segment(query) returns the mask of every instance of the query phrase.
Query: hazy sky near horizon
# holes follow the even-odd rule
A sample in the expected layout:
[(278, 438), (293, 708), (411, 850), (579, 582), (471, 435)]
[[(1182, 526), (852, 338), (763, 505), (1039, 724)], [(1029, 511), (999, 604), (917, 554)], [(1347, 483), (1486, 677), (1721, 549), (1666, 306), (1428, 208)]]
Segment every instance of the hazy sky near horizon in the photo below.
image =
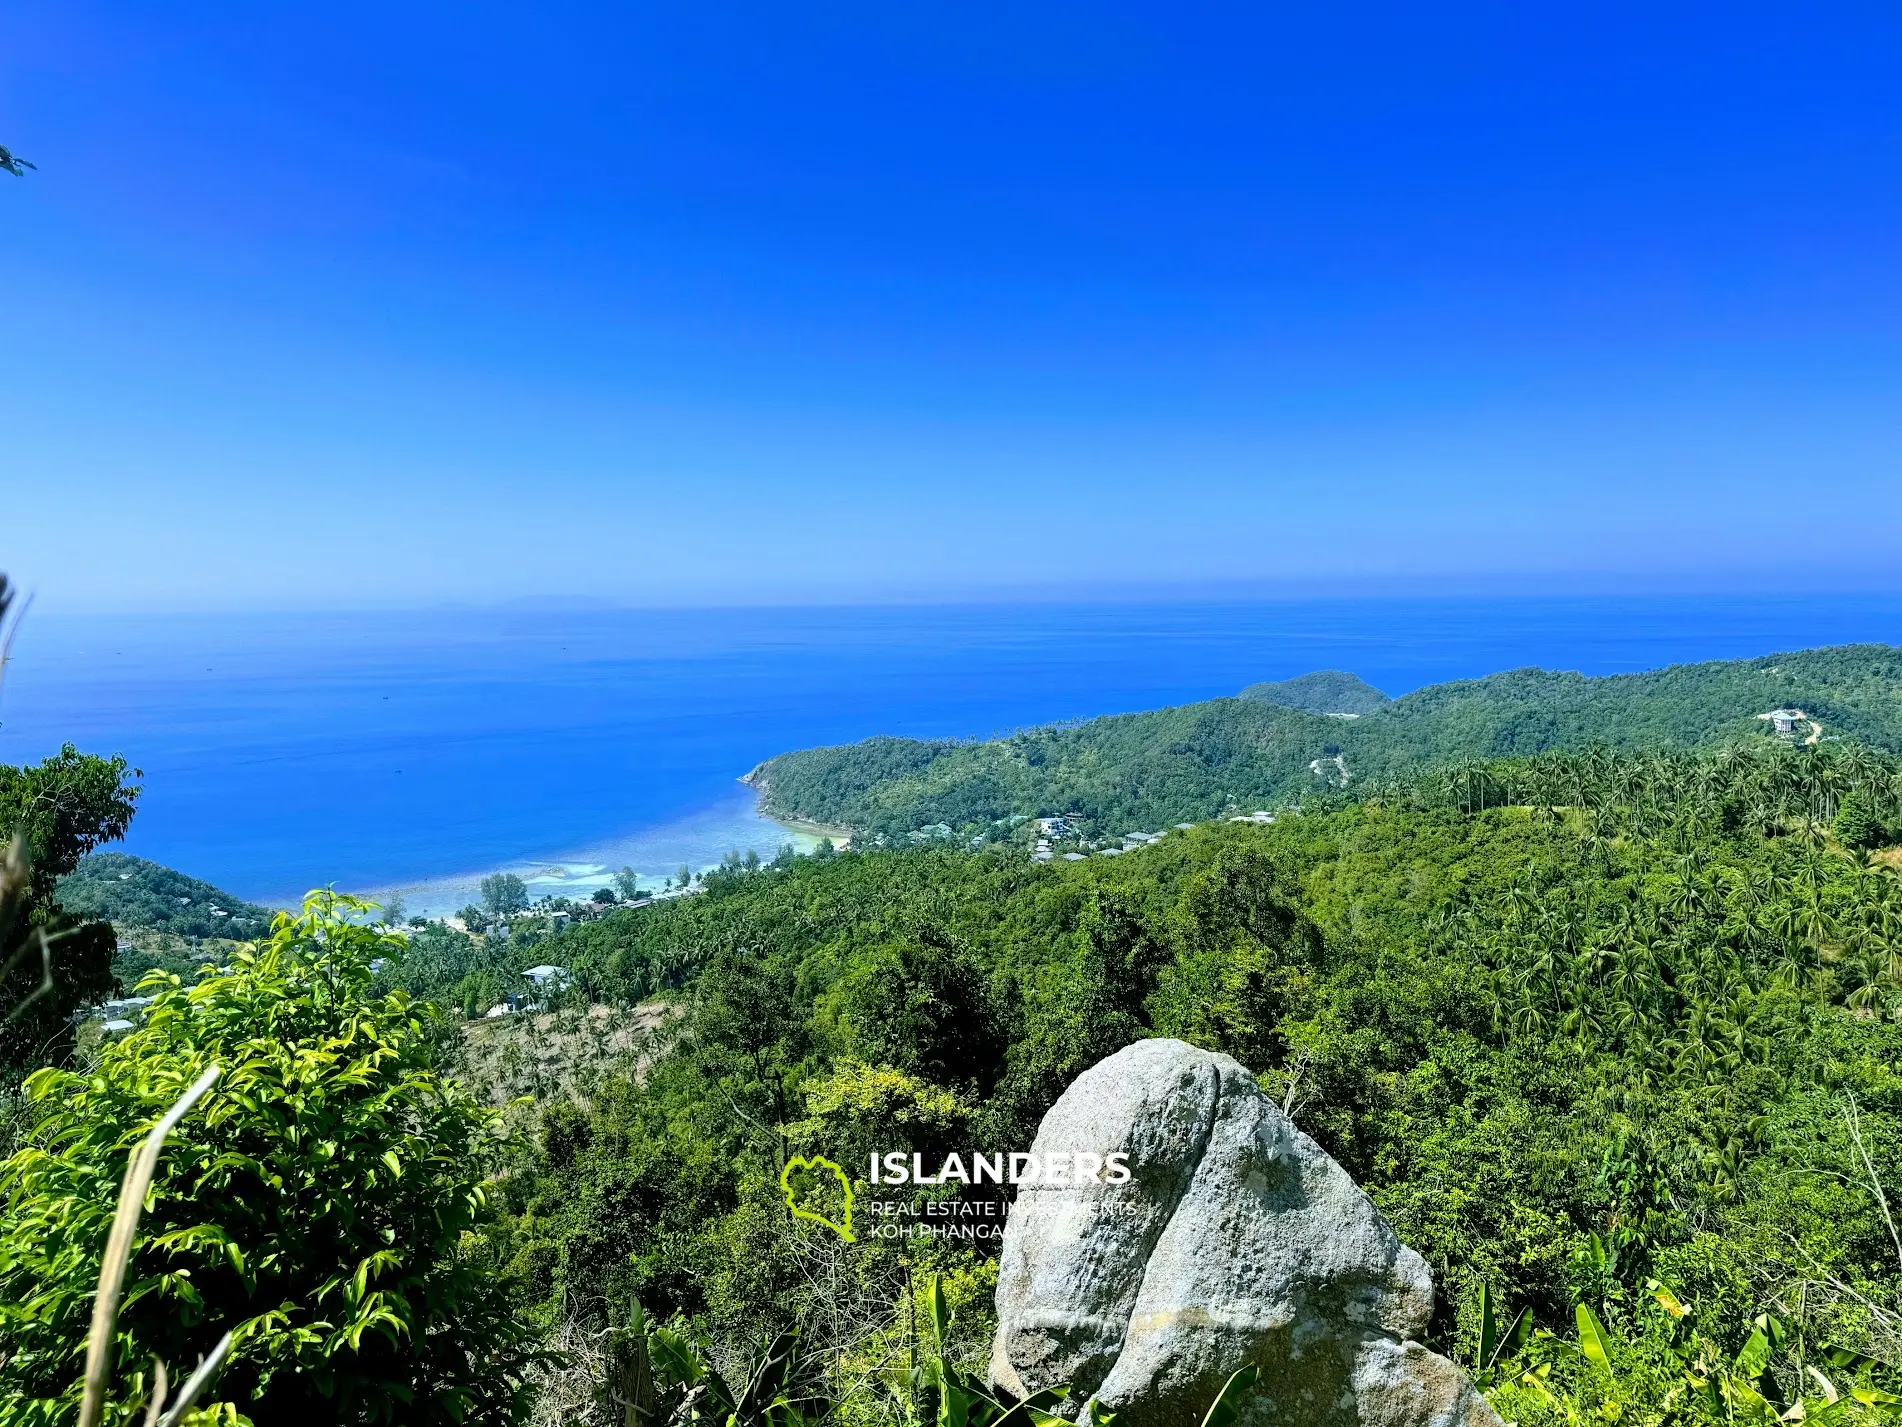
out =
[(962, 596), (1008, 587), (1434, 579), (1902, 582), (1902, 11), (1891, 5), (1356, 6), (382, 5), (158, 7), (78, 2), (5, 5), (0, 140), (40, 168), (0, 186), (0, 561), (56, 609), (404, 603), (548, 596), (667, 601)]

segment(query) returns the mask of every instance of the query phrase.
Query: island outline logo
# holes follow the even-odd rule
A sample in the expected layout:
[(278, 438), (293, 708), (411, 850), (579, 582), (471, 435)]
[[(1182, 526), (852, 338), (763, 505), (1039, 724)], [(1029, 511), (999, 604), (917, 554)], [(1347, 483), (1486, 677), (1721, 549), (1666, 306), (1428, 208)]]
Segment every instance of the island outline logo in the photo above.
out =
[[(796, 1156), (788, 1160), (780, 1172), (779, 1181), (788, 1209), (794, 1218), (808, 1220), (824, 1225), (840, 1235), (845, 1242), (854, 1244), (857, 1240), (852, 1228), (854, 1194), (850, 1179), (838, 1164), (826, 1157), (816, 1156)], [(801, 1189), (792, 1183), (792, 1176), (801, 1170), (816, 1173), (828, 1173), (835, 1178), (842, 1191), (844, 1204), (843, 1224), (819, 1212), (800, 1206)]]

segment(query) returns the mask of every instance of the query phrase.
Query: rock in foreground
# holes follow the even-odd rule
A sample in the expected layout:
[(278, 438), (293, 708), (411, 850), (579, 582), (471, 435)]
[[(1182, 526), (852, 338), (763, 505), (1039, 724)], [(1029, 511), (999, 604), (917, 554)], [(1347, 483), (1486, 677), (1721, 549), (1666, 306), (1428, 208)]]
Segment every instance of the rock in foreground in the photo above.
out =
[(1195, 1427), (1229, 1375), (1251, 1360), (1263, 1369), (1248, 1421), (1296, 1427), (1499, 1427), (1499, 1419), (1456, 1366), (1413, 1341), (1429, 1321), (1434, 1287), (1423, 1259), (1402, 1243), (1351, 1177), (1288, 1119), (1237, 1061), (1172, 1040), (1149, 1040), (1128, 1047), (1082, 1075), (1046, 1115), (1032, 1150), (1042, 1165), (1050, 1156), (1127, 1154), (1129, 1183), (1024, 1184), (1006, 1229), (996, 1300), (999, 1322), (990, 1371), (997, 1384), (1017, 1394), (1070, 1381), (1078, 1407), (1092, 1394), (1129, 1427)]

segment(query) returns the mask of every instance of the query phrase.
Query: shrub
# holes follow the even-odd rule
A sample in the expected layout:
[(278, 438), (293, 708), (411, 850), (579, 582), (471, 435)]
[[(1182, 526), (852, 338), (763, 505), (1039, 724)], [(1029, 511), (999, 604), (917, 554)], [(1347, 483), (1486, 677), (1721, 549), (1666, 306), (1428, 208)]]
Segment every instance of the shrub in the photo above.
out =
[(34, 1123), (28, 1144), (0, 1167), (0, 1341), (6, 1354), (0, 1421), (53, 1424), (73, 1420), (98, 1264), (127, 1154), (183, 1089), (214, 1062), (225, 1074), (169, 1144), (150, 1192), (119, 1317), (114, 1395), (105, 1421), (133, 1421), (154, 1356), (181, 1375), (229, 1328), (235, 1344), (215, 1394), (265, 1424), (507, 1422), (516, 1414), (522, 1375), (538, 1355), (529, 1330), (510, 1309), (507, 1287), (485, 1261), (478, 1232), (486, 1212), (485, 1174), (495, 1146), (495, 1116), (437, 1070), (437, 1014), (399, 992), (372, 997), (370, 961), (401, 955), (403, 941), (350, 921), (365, 905), (330, 893), (312, 893), (299, 916), (279, 915), (269, 941), (240, 951), (227, 972), (206, 971), (195, 986), (156, 971), (141, 986), (157, 998), (143, 1026), (107, 1048), (89, 1073), (42, 1069), (27, 1081)]

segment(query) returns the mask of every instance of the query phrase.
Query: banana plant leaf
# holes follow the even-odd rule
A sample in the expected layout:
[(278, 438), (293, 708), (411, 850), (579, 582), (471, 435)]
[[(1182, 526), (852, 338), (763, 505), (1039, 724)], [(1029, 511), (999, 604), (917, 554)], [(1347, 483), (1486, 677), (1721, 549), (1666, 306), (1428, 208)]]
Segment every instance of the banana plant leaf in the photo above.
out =
[(1533, 1325), (1530, 1308), (1522, 1308), (1502, 1337), (1486, 1365), (1489, 1370), (1496, 1369), (1518, 1356), (1524, 1349), (1532, 1337)]
[(1482, 1281), (1480, 1296), (1480, 1332), (1475, 1364), (1477, 1370), (1483, 1372), (1491, 1367), (1498, 1345), (1498, 1332), (1491, 1285)]
[(1615, 1369), (1612, 1362), (1612, 1341), (1602, 1324), (1588, 1305), (1581, 1303), (1575, 1308), (1579, 1337), (1579, 1347), (1587, 1359), (1615, 1376)]
[(1232, 1375), (1208, 1410), (1202, 1422), (1202, 1427), (1231, 1427), (1239, 1416), (1248, 1398), (1254, 1391), (1260, 1372), (1259, 1364), (1249, 1363)]
[(1826, 1343), (1818, 1351), (1818, 1355), (1835, 1368), (1854, 1372), (1870, 1367), (1887, 1368), (1891, 1365), (1866, 1353)]
[(771, 1405), (782, 1398), (797, 1354), (798, 1336), (795, 1332), (782, 1332), (774, 1337), (754, 1365), (748, 1384), (735, 1409), (742, 1421), (762, 1419)]

